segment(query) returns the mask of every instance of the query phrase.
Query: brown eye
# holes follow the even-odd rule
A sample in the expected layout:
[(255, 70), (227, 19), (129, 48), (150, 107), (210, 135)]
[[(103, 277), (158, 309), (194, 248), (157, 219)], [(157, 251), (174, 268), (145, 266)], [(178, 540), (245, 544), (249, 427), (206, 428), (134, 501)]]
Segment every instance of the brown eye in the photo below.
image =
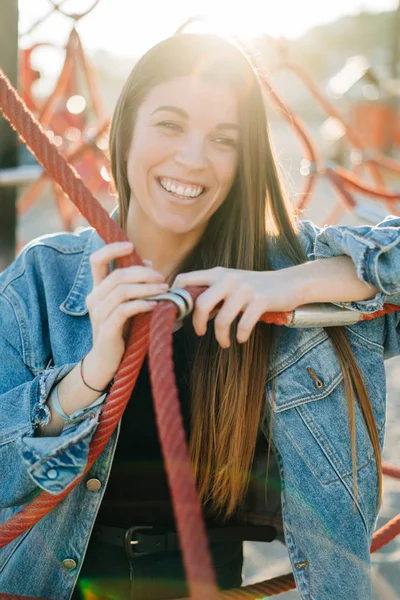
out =
[(181, 131), (182, 129), (182, 127), (178, 123), (170, 121), (163, 121), (156, 124), (158, 125), (156, 126), (161, 127), (175, 131)]
[(222, 136), (215, 138), (215, 140), (219, 145), (223, 145), (235, 148), (236, 146), (237, 148), (237, 141), (232, 138)]

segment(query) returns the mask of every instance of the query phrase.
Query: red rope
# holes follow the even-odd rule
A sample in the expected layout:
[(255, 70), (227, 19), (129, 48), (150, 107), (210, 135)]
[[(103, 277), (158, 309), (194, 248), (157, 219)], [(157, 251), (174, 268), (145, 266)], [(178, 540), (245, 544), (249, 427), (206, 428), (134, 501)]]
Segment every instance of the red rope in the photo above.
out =
[[(89, 448), (88, 464), (83, 474), (67, 490), (56, 496), (43, 492), (28, 506), (0, 526), (0, 547), (7, 544), (36, 523), (59, 503), (82, 480), (106, 445), (121, 417), (129, 400), (145, 355), (149, 347), (151, 379), (162, 449), (164, 456), (190, 592), (192, 600), (215, 600), (219, 598), (256, 598), (275, 594), (295, 586), (292, 574), (250, 586), (219, 594), (215, 581), (202, 514), (190, 462), (175, 383), (172, 359), (172, 325), (176, 316), (176, 307), (170, 303), (160, 303), (151, 315), (139, 315), (134, 317), (124, 355), (113, 386), (101, 414), (99, 423)], [(67, 194), (87, 220), (99, 233), (106, 243), (127, 240), (126, 235), (86, 188), (78, 175), (65, 159), (49, 141), (44, 131), (24, 105), (0, 69), (0, 109), (29, 148)], [(292, 313), (265, 313), (261, 319), (268, 323), (285, 324), (291, 321)], [(135, 253), (118, 261), (121, 267), (141, 264), (140, 256)], [(398, 529), (397, 521), (382, 537), (384, 541)], [(189, 290), (195, 299), (203, 290), (195, 288)], [(8, 595), (2, 595), (9, 600), (14, 597)]]
[(371, 546), (371, 552), (373, 553), (379, 550), (384, 546), (397, 537), (400, 533), (400, 514), (399, 514), (387, 523), (376, 532), (375, 532)]
[[(149, 349), (149, 366), (158, 430), (171, 492), (172, 500), (186, 572), (191, 573), (192, 581), (191, 589), (192, 597), (202, 599), (217, 596), (217, 590), (199, 501), (189, 455), (180, 407), (173, 366), (172, 343), (172, 328), (176, 315), (176, 308), (167, 303), (161, 303), (151, 316), (151, 333)], [(201, 525), (201, 536), (197, 536)]]
[(400, 479), (400, 467), (391, 464), (386, 462), (384, 462), (382, 466), (383, 475), (384, 474), (393, 478)]

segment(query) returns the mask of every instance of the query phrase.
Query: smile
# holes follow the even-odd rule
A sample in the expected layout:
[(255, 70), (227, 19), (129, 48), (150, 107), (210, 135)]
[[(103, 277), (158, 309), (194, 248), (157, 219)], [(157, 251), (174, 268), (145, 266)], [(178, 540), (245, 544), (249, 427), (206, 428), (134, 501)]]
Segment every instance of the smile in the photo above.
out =
[(196, 198), (202, 194), (205, 189), (204, 187), (196, 184), (190, 184), (176, 180), (164, 177), (159, 177), (158, 181), (163, 189), (173, 194), (178, 197), (183, 198)]

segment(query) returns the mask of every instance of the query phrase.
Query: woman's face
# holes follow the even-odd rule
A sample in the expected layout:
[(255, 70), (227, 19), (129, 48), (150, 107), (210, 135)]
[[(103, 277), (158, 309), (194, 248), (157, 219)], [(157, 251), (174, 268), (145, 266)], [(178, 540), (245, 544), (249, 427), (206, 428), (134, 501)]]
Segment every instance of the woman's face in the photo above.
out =
[(174, 78), (153, 88), (139, 107), (127, 159), (127, 169), (131, 195), (128, 217), (145, 217), (160, 229), (179, 234), (204, 230), (209, 219), (224, 201), (232, 185), (237, 170), (239, 137), (238, 105), (236, 94), (229, 86), (212, 82), (205, 79), (183, 76)]

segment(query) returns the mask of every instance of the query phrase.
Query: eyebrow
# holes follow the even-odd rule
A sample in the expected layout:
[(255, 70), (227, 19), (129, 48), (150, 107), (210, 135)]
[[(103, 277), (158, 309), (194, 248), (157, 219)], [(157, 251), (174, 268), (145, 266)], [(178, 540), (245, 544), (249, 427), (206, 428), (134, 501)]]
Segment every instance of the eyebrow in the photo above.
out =
[[(176, 106), (170, 105), (164, 105), (156, 108), (151, 114), (153, 115), (158, 112), (163, 111), (173, 112), (184, 118), (188, 120), (189, 116), (186, 111)], [(240, 130), (240, 126), (234, 123), (226, 122), (224, 123), (220, 123), (214, 128), (218, 130), (227, 129), (232, 129), (238, 131)]]

